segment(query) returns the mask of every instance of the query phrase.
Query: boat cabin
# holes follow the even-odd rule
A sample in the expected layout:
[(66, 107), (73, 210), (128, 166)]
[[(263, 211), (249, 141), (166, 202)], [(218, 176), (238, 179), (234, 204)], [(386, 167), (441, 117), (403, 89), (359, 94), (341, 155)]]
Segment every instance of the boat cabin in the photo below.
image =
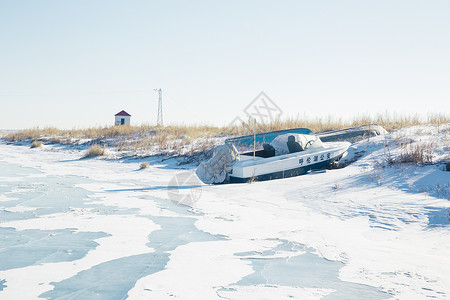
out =
[(269, 143), (263, 143), (262, 146), (263, 149), (259, 149), (254, 151), (247, 151), (240, 153), (240, 155), (267, 158), (276, 156), (304, 151), (308, 148), (314, 148), (324, 146), (320, 140), (317, 136), (309, 134), (301, 134), (291, 133), (279, 135), (275, 138)]

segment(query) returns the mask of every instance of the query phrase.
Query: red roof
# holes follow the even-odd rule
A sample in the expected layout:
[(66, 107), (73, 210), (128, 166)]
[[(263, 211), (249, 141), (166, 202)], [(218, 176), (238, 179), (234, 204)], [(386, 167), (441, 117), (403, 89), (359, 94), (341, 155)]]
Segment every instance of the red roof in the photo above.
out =
[(125, 111), (123, 110), (118, 113), (114, 115), (116, 116), (132, 116)]

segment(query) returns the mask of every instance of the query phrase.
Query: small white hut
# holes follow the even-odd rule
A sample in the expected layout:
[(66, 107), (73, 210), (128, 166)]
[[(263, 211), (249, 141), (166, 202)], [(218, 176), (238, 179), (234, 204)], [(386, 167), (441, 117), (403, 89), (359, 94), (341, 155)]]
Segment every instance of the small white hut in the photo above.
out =
[(115, 125), (130, 125), (130, 117), (132, 116), (125, 111), (123, 110), (116, 114), (115, 115)]

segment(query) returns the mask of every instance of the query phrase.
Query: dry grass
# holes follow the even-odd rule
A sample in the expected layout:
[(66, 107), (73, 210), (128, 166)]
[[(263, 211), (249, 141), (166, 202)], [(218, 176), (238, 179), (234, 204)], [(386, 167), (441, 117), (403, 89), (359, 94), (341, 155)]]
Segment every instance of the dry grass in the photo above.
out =
[[(215, 144), (215, 137), (233, 136), (253, 134), (253, 122), (246, 122), (236, 126), (220, 127), (205, 125), (173, 125), (164, 127), (144, 125), (140, 126), (116, 126), (82, 129), (62, 130), (50, 127), (42, 129), (34, 128), (8, 134), (4, 138), (10, 142), (43, 140), (63, 144), (89, 143), (102, 141), (113, 147), (117, 147), (118, 151), (128, 151), (153, 150), (161, 152), (165, 155), (192, 155), (212, 148)], [(416, 115), (402, 116), (394, 114), (384, 113), (373, 117), (361, 115), (351, 120), (347, 120), (331, 117), (308, 119), (291, 118), (280, 120), (276, 120), (267, 124), (257, 124), (257, 133), (301, 127), (308, 128), (315, 132), (320, 132), (370, 124), (377, 124), (389, 131), (410, 126), (428, 124), (442, 125), (450, 122), (450, 117), (444, 114), (438, 114), (430, 115), (424, 119)], [(203, 138), (199, 143), (198, 138)]]
[[(207, 125), (173, 125), (164, 127), (144, 125), (138, 126), (120, 126), (100, 127), (84, 129), (61, 130), (56, 128), (50, 127), (42, 129), (37, 128), (25, 130), (8, 134), (5, 138), (10, 141), (36, 140), (47, 137), (53, 138), (57, 138), (68, 143), (74, 139), (89, 139), (94, 140), (123, 137), (128, 139), (133, 138), (146, 139), (150, 142), (156, 142), (163, 148), (167, 145), (167, 141), (184, 136), (189, 138), (227, 136), (234, 135), (253, 134), (253, 126), (252, 122), (246, 122), (237, 126), (225, 127), (219, 127)], [(450, 117), (444, 114), (437, 114), (429, 115), (425, 120), (416, 115), (402, 116), (386, 113), (380, 114), (375, 117), (365, 116), (359, 116), (351, 120), (345, 120), (329, 116), (324, 118), (308, 119), (290, 118), (282, 120), (274, 120), (273, 122), (265, 124), (257, 124), (256, 133), (302, 127), (308, 128), (315, 132), (320, 132), (370, 124), (377, 124), (382, 126), (388, 131), (410, 126), (428, 124), (434, 124), (439, 126), (443, 124), (450, 123)]]
[(94, 144), (89, 148), (83, 158), (88, 158), (100, 156), (105, 156), (107, 155), (107, 151), (105, 145), (103, 148), (99, 145), (98, 144)]
[(150, 168), (150, 163), (146, 162), (144, 162), (140, 164), (140, 168), (139, 168), (140, 170)]
[(226, 129), (213, 126), (179, 125), (163, 127), (143, 125), (139, 126), (126, 126), (116, 126), (81, 129), (63, 130), (51, 127), (41, 129), (37, 128), (29, 129), (8, 134), (4, 137), (9, 141), (16, 142), (30, 140), (36, 140), (44, 138), (56, 139), (62, 143), (71, 143), (75, 140), (85, 139), (96, 140), (112, 138), (126, 138), (127, 140), (133, 138), (146, 139), (150, 138), (163, 146), (168, 139), (178, 138), (184, 136), (192, 138), (203, 137), (211, 137), (226, 134)]
[(433, 153), (435, 150), (435, 145), (432, 143), (418, 143), (414, 144), (406, 143), (401, 145), (396, 154), (392, 155), (391, 152), (390, 147), (385, 147), (385, 161), (388, 166), (403, 164), (416, 164), (420, 165), (431, 164), (433, 163)]
[(33, 141), (30, 147), (31, 148), (39, 148), (43, 146), (43, 143), (39, 141)]
[[(346, 120), (330, 116), (322, 118), (309, 119), (291, 118), (280, 120), (275, 120), (268, 124), (256, 124), (256, 133), (258, 133), (295, 128), (308, 128), (317, 133), (322, 132), (342, 129), (364, 125), (373, 124), (377, 124), (389, 131), (411, 126), (420, 125), (432, 124), (440, 126), (440, 125), (450, 123), (450, 116), (443, 114), (430, 114), (425, 118), (421, 118), (417, 115), (402, 116), (395, 114), (386, 113), (379, 114), (374, 117), (363, 115), (358, 116), (350, 120)], [(249, 121), (238, 126), (223, 128), (220, 131), (227, 135), (246, 135), (253, 134), (254, 128), (252, 121)]]
[(411, 145), (413, 146), (403, 148), (400, 152), (400, 156), (399, 157), (400, 163), (404, 163), (425, 164), (429, 164), (433, 163), (433, 153), (435, 146), (431, 143), (424, 143), (419, 145)]
[[(395, 166), (403, 164), (407, 164), (424, 165), (433, 163), (433, 158), (436, 153), (442, 152), (443, 148), (437, 144), (443, 141), (426, 142), (421, 140), (421, 138), (411, 137), (405, 136), (404, 133), (397, 133), (391, 140), (385, 137), (384, 144), (384, 156), (381, 162), (376, 162), (375, 165), (380, 167), (389, 166)], [(420, 129), (420, 135), (432, 135), (433, 133), (429, 132), (424, 134)], [(443, 144), (445, 144), (444, 140)]]
[(247, 182), (248, 184), (252, 184), (258, 181), (257, 176), (254, 175), (253, 174)]

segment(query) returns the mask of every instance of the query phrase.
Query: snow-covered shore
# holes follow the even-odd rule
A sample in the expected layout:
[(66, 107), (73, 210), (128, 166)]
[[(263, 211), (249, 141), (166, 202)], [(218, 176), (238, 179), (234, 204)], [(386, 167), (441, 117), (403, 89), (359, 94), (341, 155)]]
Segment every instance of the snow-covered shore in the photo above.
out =
[[(50, 298), (153, 299), (321, 299), (423, 299), (429, 297), (444, 299), (450, 298), (450, 243), (449, 200), (450, 172), (443, 171), (450, 152), (450, 124), (439, 126), (423, 126), (404, 129), (353, 144), (345, 160), (354, 162), (344, 168), (312, 173), (298, 177), (272, 181), (230, 185), (203, 185), (192, 175), (195, 165), (178, 166), (174, 159), (162, 161), (158, 158), (146, 158), (152, 165), (149, 169), (139, 170), (140, 160), (101, 158), (79, 160), (83, 151), (54, 145), (32, 149), (28, 147), (0, 144), (0, 254), (0, 298), (13, 299)], [(421, 146), (431, 162), (425, 165), (401, 163), (397, 158), (414, 150)]]

